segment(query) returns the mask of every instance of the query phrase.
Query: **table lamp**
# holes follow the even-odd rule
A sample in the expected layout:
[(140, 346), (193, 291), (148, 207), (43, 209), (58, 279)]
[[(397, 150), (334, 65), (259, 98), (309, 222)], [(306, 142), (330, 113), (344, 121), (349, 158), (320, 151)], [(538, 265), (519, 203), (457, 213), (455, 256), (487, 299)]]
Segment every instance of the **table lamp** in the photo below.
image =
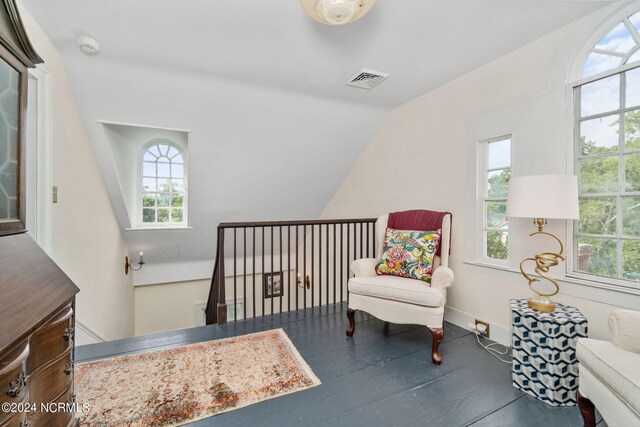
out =
[[(528, 306), (533, 309), (545, 312), (554, 312), (556, 305), (550, 298), (558, 293), (559, 287), (558, 282), (547, 274), (550, 268), (565, 260), (563, 244), (559, 238), (550, 233), (543, 231), (543, 227), (547, 224), (547, 219), (579, 219), (579, 213), (577, 177), (573, 175), (537, 175), (512, 178), (509, 184), (507, 207), (507, 217), (533, 218), (534, 224), (538, 226), (538, 230), (529, 236), (540, 235), (549, 236), (557, 241), (559, 248), (558, 252), (544, 252), (529, 258), (525, 258), (520, 264), (520, 271), (527, 280), (529, 288), (537, 295), (528, 299)], [(534, 263), (534, 269), (535, 273), (553, 284), (555, 290), (548, 292), (536, 288), (535, 283), (540, 281), (538, 277), (533, 277), (525, 271), (525, 265), (528, 261)]]

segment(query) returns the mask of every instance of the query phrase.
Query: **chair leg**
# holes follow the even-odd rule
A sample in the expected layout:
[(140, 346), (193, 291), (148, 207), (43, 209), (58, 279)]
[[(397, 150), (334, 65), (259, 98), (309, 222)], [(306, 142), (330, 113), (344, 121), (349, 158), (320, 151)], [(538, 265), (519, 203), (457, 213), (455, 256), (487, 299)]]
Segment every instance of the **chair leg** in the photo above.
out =
[(432, 362), (437, 365), (440, 365), (442, 361), (442, 358), (439, 352), (439, 346), (443, 338), (444, 334), (444, 328), (429, 328), (433, 338), (432, 347)]
[(582, 415), (584, 424), (584, 427), (596, 427), (595, 411), (595, 407), (593, 403), (589, 399), (582, 396), (579, 391), (576, 392), (577, 404)]
[(353, 336), (355, 329), (355, 313), (357, 310), (349, 308), (348, 308), (347, 312), (347, 316), (349, 320), (349, 327), (346, 331), (346, 335), (350, 337)]

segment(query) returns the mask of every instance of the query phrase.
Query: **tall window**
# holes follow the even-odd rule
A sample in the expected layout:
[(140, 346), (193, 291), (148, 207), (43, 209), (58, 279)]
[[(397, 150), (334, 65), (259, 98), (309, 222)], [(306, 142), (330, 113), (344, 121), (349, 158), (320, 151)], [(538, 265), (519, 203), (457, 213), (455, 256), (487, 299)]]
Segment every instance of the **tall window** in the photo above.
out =
[[(595, 45), (585, 64), (583, 75), (587, 76), (600, 73), (597, 78), (575, 87), (576, 145), (576, 170), (579, 177), (580, 201), (580, 218), (575, 229), (574, 250), (577, 255), (574, 259), (574, 271), (604, 277), (640, 282), (640, 12), (623, 20)], [(628, 65), (635, 62), (636, 67)]]
[(139, 201), (141, 208), (141, 226), (160, 225), (186, 225), (186, 179), (184, 158), (179, 148), (168, 140), (158, 140), (149, 144), (144, 148), (141, 163), (141, 185)]
[(481, 245), (482, 257), (490, 261), (506, 261), (508, 257), (508, 222), (506, 214), (508, 183), (511, 176), (511, 136), (482, 142), (480, 152), (480, 178), (481, 208), (482, 228)]

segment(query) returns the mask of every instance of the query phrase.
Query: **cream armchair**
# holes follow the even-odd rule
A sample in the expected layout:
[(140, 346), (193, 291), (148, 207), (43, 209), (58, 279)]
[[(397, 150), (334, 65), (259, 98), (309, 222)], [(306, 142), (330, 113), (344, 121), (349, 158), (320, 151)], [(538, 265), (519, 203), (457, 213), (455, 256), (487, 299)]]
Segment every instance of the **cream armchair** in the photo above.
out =
[(609, 427), (623, 426), (625, 427), (640, 426), (640, 312), (616, 309), (610, 314), (608, 320), (610, 329), (613, 335), (614, 342), (603, 341), (591, 339), (579, 339), (577, 345), (577, 355), (579, 363), (579, 389), (577, 395), (577, 403), (582, 414), (585, 426), (590, 427), (595, 426), (595, 408), (596, 406)]
[(446, 290), (453, 282), (454, 274), (448, 267), (451, 221), (451, 214), (445, 215), (442, 222), (441, 256), (436, 256), (434, 260), (435, 267), (430, 285), (421, 280), (387, 275), (377, 275), (375, 269), (382, 255), (388, 219), (388, 214), (378, 218), (376, 222), (376, 234), (378, 246), (377, 258), (357, 259), (351, 265), (351, 270), (354, 275), (348, 282), (349, 300), (347, 315), (350, 323), (346, 336), (353, 336), (355, 329), (355, 312), (360, 309), (386, 322), (405, 324), (417, 324), (427, 326), (433, 336), (432, 353), (432, 363), (439, 365), (442, 360), (438, 347), (444, 336), (443, 322), (446, 299)]

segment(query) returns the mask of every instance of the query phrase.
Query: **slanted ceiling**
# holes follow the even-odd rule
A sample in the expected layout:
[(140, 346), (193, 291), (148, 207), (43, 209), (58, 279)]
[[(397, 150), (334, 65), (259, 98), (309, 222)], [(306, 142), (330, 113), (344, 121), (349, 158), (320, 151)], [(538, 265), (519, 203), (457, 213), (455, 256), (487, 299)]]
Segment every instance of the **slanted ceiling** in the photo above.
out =
[[(289, 219), (305, 219), (318, 217), (380, 125), (389, 110), (609, 3), (594, 1), (379, 0), (369, 14), (355, 23), (340, 27), (323, 26), (305, 15), (297, 0), (187, 0), (120, 0), (98, 1), (76, 0), (24, 0), (24, 5), (50, 37), (63, 58), (83, 120), (99, 162), (117, 216), (124, 230), (129, 224), (116, 181), (109, 177), (109, 147), (99, 121), (151, 126), (189, 131), (190, 183), (189, 223), (193, 231), (125, 231), (131, 253), (144, 250), (149, 269), (155, 264), (214, 259), (216, 224), (222, 221)], [(391, 76), (372, 92), (349, 87), (344, 82), (362, 67), (387, 71)], [(98, 56), (85, 56), (75, 45), (74, 35), (87, 34), (99, 40), (102, 49)], [(402, 162), (402, 154), (390, 149), (390, 158)]]

